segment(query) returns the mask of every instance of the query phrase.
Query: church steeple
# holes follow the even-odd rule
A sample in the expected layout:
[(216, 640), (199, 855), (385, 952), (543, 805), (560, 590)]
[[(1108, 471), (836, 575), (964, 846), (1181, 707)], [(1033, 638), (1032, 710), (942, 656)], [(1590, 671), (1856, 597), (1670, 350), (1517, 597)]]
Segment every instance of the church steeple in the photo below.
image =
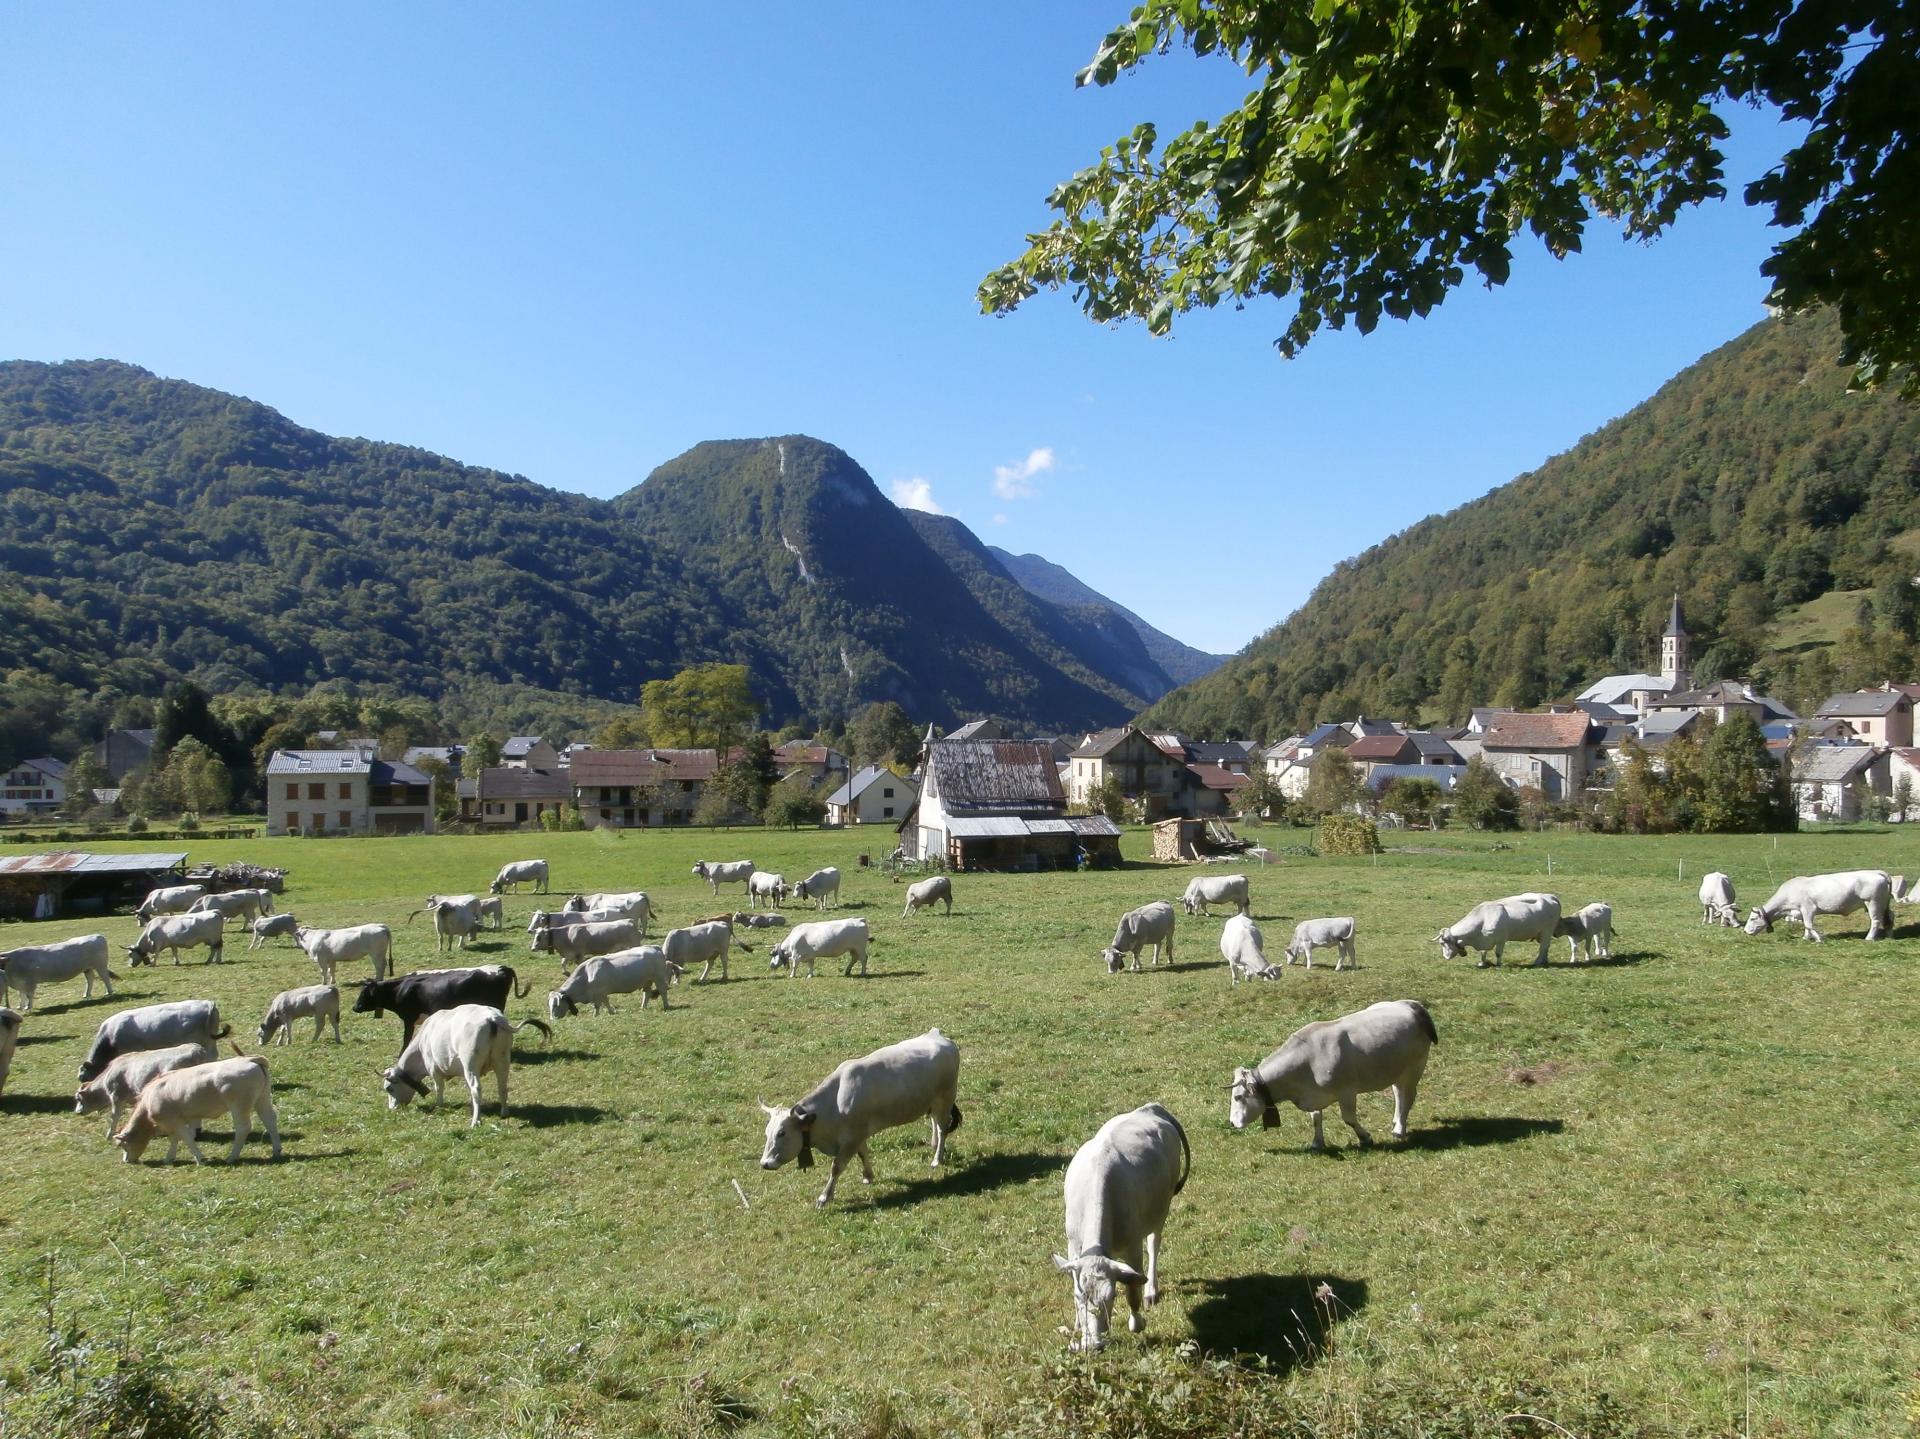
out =
[(1661, 644), (1662, 662), (1661, 678), (1672, 691), (1690, 688), (1690, 661), (1688, 637), (1684, 623), (1678, 593), (1674, 592), (1670, 616)]

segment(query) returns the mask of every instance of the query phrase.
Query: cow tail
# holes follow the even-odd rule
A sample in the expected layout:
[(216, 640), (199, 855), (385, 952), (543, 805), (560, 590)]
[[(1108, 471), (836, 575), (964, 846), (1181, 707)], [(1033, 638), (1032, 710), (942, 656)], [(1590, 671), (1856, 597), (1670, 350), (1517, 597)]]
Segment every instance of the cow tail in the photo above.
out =
[(211, 1036), (216, 1040), (229, 1037), (233, 1031), (230, 1023), (222, 1022), (220, 1028)]
[(525, 985), (521, 986), (517, 973), (512, 967), (508, 966), (507, 971), (514, 998), (525, 998), (532, 988), (530, 978)]
[(1424, 1004), (1418, 1001), (1406, 1001), (1414, 1011), (1419, 1026), (1428, 1037), (1430, 1043), (1435, 1044), (1439, 1042), (1436, 1026)]
[(948, 1122), (944, 1127), (945, 1134), (950, 1135), (958, 1131), (963, 1121), (963, 1114), (958, 1104), (953, 1104), (950, 1108)]
[(124, 975), (114, 972), (109, 968), (105, 970), (106, 976), (109, 980), (122, 980)]
[(529, 1017), (516, 1024), (512, 1024), (508, 1026), (510, 1033), (517, 1033), (520, 1029), (530, 1026), (537, 1028), (543, 1034), (543, 1048), (549, 1047), (553, 1036), (553, 1030), (547, 1022), (533, 1017)]
[(410, 926), (414, 918), (424, 911), (420, 910), (414, 910), (408, 917), (405, 923)]
[(1173, 1124), (1181, 1144), (1183, 1159), (1183, 1170), (1173, 1189), (1173, 1194), (1177, 1196), (1184, 1188), (1191, 1173), (1191, 1152), (1187, 1136), (1183, 1127), (1178, 1120), (1168, 1112), (1168, 1117)]

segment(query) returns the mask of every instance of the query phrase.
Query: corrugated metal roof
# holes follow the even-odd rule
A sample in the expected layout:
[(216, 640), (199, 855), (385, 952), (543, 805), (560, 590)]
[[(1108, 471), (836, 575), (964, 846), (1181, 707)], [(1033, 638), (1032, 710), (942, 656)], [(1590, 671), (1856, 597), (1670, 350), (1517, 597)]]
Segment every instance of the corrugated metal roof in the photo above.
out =
[(186, 852), (125, 854), (98, 854), (68, 851), (0, 858), (0, 876), (64, 873), (131, 873), (164, 871), (183, 863), (187, 857)]
[(308, 774), (355, 774), (369, 772), (372, 762), (371, 753), (355, 749), (339, 750), (288, 750), (276, 750), (270, 759), (267, 771), (268, 775)]
[(956, 817), (948, 818), (947, 828), (951, 836), (961, 838), (1014, 838), (1027, 836), (1030, 832), (1028, 822), (1018, 817)]

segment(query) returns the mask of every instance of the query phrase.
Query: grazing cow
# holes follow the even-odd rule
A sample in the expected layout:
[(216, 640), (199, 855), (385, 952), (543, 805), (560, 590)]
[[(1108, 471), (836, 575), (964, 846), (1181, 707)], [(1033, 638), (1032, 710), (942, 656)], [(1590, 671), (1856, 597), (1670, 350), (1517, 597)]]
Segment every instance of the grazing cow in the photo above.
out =
[(1110, 973), (1117, 973), (1123, 968), (1124, 956), (1131, 955), (1133, 971), (1140, 971), (1140, 951), (1151, 943), (1154, 949), (1153, 965), (1160, 964), (1163, 945), (1167, 962), (1172, 964), (1175, 917), (1172, 905), (1164, 901), (1155, 901), (1125, 913), (1119, 921), (1113, 940), (1102, 955)]
[(1250, 914), (1250, 896), (1248, 878), (1244, 875), (1197, 876), (1191, 880), (1182, 897), (1182, 904), (1188, 914), (1210, 917), (1209, 905), (1233, 904), (1239, 914)]
[(512, 1024), (500, 1009), (488, 1005), (466, 1004), (429, 1014), (394, 1065), (381, 1072), (390, 1110), (407, 1105), (416, 1096), (428, 1095), (427, 1080), (432, 1082), (431, 1108), (441, 1103), (446, 1079), (458, 1073), (466, 1084), (471, 1103), (470, 1128), (477, 1126), (481, 1114), (480, 1080), (490, 1072), (496, 1077), (501, 1118), (506, 1117), (513, 1034), (523, 1027), (534, 1026), (550, 1041), (552, 1031), (546, 1022), (531, 1018)]
[(217, 911), (203, 911), (177, 915), (160, 916), (148, 922), (128, 951), (131, 966), (156, 964), (159, 950), (171, 951), (174, 966), (180, 963), (180, 951), (204, 945), (208, 948), (207, 964), (223, 962), (225, 917)]
[(634, 947), (641, 943), (642, 937), (637, 923), (625, 919), (545, 928), (535, 935), (532, 947), (534, 951), (554, 953), (560, 956), (563, 974), (583, 960)]
[(1814, 923), (1817, 914), (1847, 915), (1865, 907), (1870, 917), (1866, 940), (1878, 940), (1891, 934), (1893, 885), (1889, 873), (1879, 870), (1860, 870), (1791, 878), (1782, 884), (1767, 902), (1753, 908), (1743, 929), (1749, 936), (1771, 930), (1774, 920), (1798, 918), (1804, 926), (1803, 938), (1815, 942), (1823, 940)]
[(186, 913), (219, 913), (228, 923), (237, 920), (248, 922), (260, 915), (273, 913), (272, 893), (263, 888), (244, 888), (218, 893), (209, 893), (196, 900)]
[(84, 977), (86, 999), (92, 999), (95, 977), (101, 981), (107, 995), (111, 997), (113, 975), (108, 966), (109, 949), (104, 934), (94, 934), (33, 946), (24, 946), (0, 952), (0, 1005), (8, 1003), (11, 986), (21, 990), (23, 1012), (30, 1012), (38, 985), (68, 981), (75, 977)]
[(762, 911), (760, 912), (735, 912), (729, 917), (731, 924), (737, 928), (772, 928), (784, 926), (789, 922), (783, 913)]
[(271, 1002), (259, 1028), (258, 1043), (264, 1046), (278, 1034), (278, 1042), (284, 1046), (290, 1043), (293, 1025), (299, 1019), (312, 1018), (315, 1025), (312, 1040), (319, 1041), (327, 1024), (331, 1022), (336, 1045), (341, 1042), (339, 1027), (340, 995), (337, 987), (330, 984), (304, 987), (280, 992)]
[(143, 923), (158, 915), (184, 913), (207, 893), (206, 886), (198, 884), (154, 888), (146, 896), (136, 911), (136, 917)]
[(1585, 906), (1573, 915), (1563, 915), (1555, 930), (1556, 935), (1568, 938), (1570, 948), (1569, 963), (1579, 963), (1584, 958), (1611, 958), (1611, 941), (1614, 936), (1611, 905), (1604, 902), (1595, 902)]
[(800, 1168), (811, 1168), (815, 1148), (832, 1160), (831, 1174), (815, 1205), (823, 1207), (831, 1200), (838, 1179), (852, 1157), (859, 1157), (865, 1184), (874, 1182), (867, 1142), (874, 1134), (925, 1117), (932, 1119), (932, 1167), (941, 1165), (946, 1136), (959, 1128), (963, 1117), (956, 1103), (960, 1057), (957, 1046), (936, 1028), (920, 1036), (876, 1050), (862, 1058), (846, 1061), (790, 1109), (760, 1104), (767, 1120), (761, 1169), (772, 1171), (795, 1159)]
[(217, 1004), (206, 1000), (188, 1000), (146, 1006), (114, 1014), (100, 1024), (88, 1052), (79, 1067), (77, 1077), (82, 1084), (97, 1078), (116, 1057), (128, 1053), (153, 1050), (195, 1041), (212, 1049), (216, 1041), (231, 1033), (230, 1027), (221, 1022)]
[(250, 938), (248, 947), (250, 951), (264, 946), (268, 939), (276, 937), (296, 937), (300, 925), (292, 912), (283, 912), (254, 919), (250, 926)]
[(944, 901), (945, 908), (944, 913), (950, 916), (953, 902), (953, 895), (950, 877), (943, 874), (929, 877), (908, 887), (906, 894), (906, 903), (903, 913), (903, 919), (920, 908), (929, 908), (935, 903)]
[(797, 978), (800, 964), (805, 962), (811, 979), (818, 958), (846, 955), (846, 963), (843, 975), (850, 976), (857, 961), (863, 978), (867, 973), (867, 959), (871, 942), (866, 919), (856, 917), (829, 921), (815, 921), (794, 926), (771, 950), (770, 967), (790, 966), (790, 976)]
[(1351, 917), (1334, 917), (1302, 921), (1296, 925), (1292, 938), (1285, 951), (1285, 964), (1290, 965), (1297, 959), (1303, 960), (1306, 968), (1311, 970), (1313, 950), (1317, 947), (1336, 947), (1336, 972), (1355, 958), (1355, 920)]
[(408, 917), (408, 925), (420, 912), (432, 913), (436, 936), (436, 952), (457, 947), (464, 949), (478, 934), (481, 928), (477, 897), (447, 897), (431, 896), (425, 910), (414, 910)]
[(567, 913), (591, 913), (599, 917), (632, 919), (639, 923), (643, 937), (649, 928), (651, 919), (659, 916), (646, 891), (606, 892), (590, 894), (576, 894), (569, 898), (564, 908)]
[(335, 983), (337, 968), (341, 963), (364, 959), (371, 963), (375, 980), (385, 979), (391, 955), (391, 933), (384, 924), (367, 924), (358, 926), (330, 929), (298, 928), (295, 933), (296, 942), (316, 965), (322, 983)]
[(723, 917), (698, 922), (690, 926), (670, 930), (661, 944), (668, 962), (681, 972), (689, 970), (696, 963), (702, 964), (701, 972), (694, 982), (704, 982), (715, 960), (719, 960), (723, 983), (729, 979), (728, 964), (731, 947), (737, 944), (743, 951), (753, 952), (752, 945), (734, 937), (731, 920)]
[(517, 886), (524, 883), (534, 885), (535, 893), (549, 893), (548, 861), (540, 859), (510, 862), (502, 867), (489, 887), (489, 893), (495, 895), (508, 891), (517, 892)]
[(1090, 1352), (1105, 1347), (1117, 1286), (1125, 1284), (1130, 1310), (1129, 1331), (1145, 1329), (1144, 1309), (1158, 1302), (1157, 1259), (1160, 1238), (1174, 1197), (1184, 1188), (1192, 1163), (1185, 1131), (1173, 1114), (1155, 1102), (1109, 1119), (1074, 1155), (1064, 1179), (1067, 1254), (1053, 1254), (1054, 1266), (1072, 1277), (1075, 1312), (1074, 1351)]
[(21, 1013), (6, 1007), (0, 1007), (0, 1094), (4, 1093), (6, 1081), (17, 1042), (22, 1020)]
[(826, 901), (832, 897), (837, 908), (842, 873), (835, 867), (826, 867), (816, 871), (793, 887), (792, 894), (796, 901), (813, 900), (817, 910), (824, 910), (827, 906)]
[(496, 932), (502, 930), (504, 925), (504, 908), (502, 899), (497, 896), (476, 896), (476, 911), (483, 922), (489, 922), (487, 927)]
[(126, 1163), (138, 1163), (156, 1132), (170, 1139), (166, 1163), (174, 1162), (179, 1145), (184, 1141), (197, 1165), (206, 1162), (195, 1140), (202, 1121), (228, 1114), (234, 1132), (227, 1163), (236, 1165), (251, 1128), (251, 1118), (257, 1115), (267, 1130), (274, 1160), (282, 1155), (266, 1062), (258, 1057), (243, 1057), (194, 1065), (158, 1076), (142, 1089), (126, 1126), (113, 1137)]
[(1272, 980), (1279, 978), (1281, 971), (1270, 964), (1264, 956), (1263, 935), (1250, 916), (1237, 914), (1228, 918), (1221, 933), (1220, 948), (1229, 970), (1230, 984), (1236, 985), (1242, 977)]
[(1499, 900), (1481, 903), (1450, 927), (1435, 934), (1444, 959), (1458, 957), (1470, 948), (1480, 952), (1479, 967), (1487, 966), (1486, 952), (1492, 950), (1494, 964), (1502, 964), (1504, 948), (1508, 942), (1536, 941), (1538, 948), (1534, 966), (1547, 965), (1549, 948), (1561, 917), (1561, 906), (1557, 895), (1529, 892)]
[(1718, 923), (1726, 927), (1738, 927), (1738, 921), (1734, 886), (1729, 875), (1715, 871), (1704, 876), (1699, 889), (1699, 898), (1703, 912), (1702, 923)]
[(756, 909), (777, 907), (787, 895), (789, 889), (782, 874), (755, 870), (747, 877), (746, 892), (750, 907)]
[(361, 986), (352, 1007), (353, 1012), (376, 1015), (391, 1012), (402, 1022), (402, 1049), (411, 1041), (415, 1027), (426, 1015), (464, 1005), (482, 1005), (503, 1010), (508, 997), (525, 998), (532, 985), (520, 985), (515, 971), (509, 966), (491, 965), (480, 967), (417, 971), (406, 975), (370, 981)]
[(108, 1132), (109, 1139), (120, 1128), (123, 1111), (131, 1108), (146, 1085), (159, 1075), (217, 1059), (217, 1050), (210, 1044), (196, 1041), (160, 1049), (123, 1054), (113, 1060), (97, 1078), (77, 1087), (73, 1112), (81, 1115), (109, 1109)]
[(752, 860), (741, 860), (729, 862), (698, 861), (691, 867), (691, 872), (707, 881), (716, 897), (721, 884), (746, 883), (755, 871)]
[(1324, 1149), (1323, 1109), (1337, 1102), (1343, 1121), (1365, 1146), (1373, 1140), (1357, 1119), (1356, 1095), (1392, 1088), (1395, 1102), (1393, 1135), (1402, 1139), (1431, 1046), (1437, 1042), (1437, 1032), (1428, 1011), (1418, 1001), (1383, 1001), (1335, 1020), (1314, 1022), (1302, 1027), (1255, 1068), (1237, 1068), (1232, 1078), (1229, 1118), (1234, 1129), (1244, 1129), (1257, 1115), (1266, 1129), (1279, 1125), (1277, 1105), (1284, 1100), (1313, 1115), (1313, 1149)]
[(611, 995), (641, 992), (643, 1010), (657, 994), (664, 1010), (669, 1008), (668, 989), (678, 973), (668, 962), (659, 946), (647, 945), (583, 961), (558, 989), (548, 994), (549, 1017), (556, 1021), (578, 1013), (582, 1004), (590, 1004), (595, 1013), (612, 1013)]

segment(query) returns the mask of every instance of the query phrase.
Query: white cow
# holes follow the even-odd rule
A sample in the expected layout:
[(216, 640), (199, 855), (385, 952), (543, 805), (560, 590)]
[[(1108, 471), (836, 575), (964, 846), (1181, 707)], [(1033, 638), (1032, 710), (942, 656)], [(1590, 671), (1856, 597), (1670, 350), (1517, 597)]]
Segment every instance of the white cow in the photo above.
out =
[(1771, 930), (1774, 920), (1798, 918), (1804, 926), (1803, 938), (1819, 943), (1823, 938), (1813, 922), (1818, 914), (1846, 915), (1865, 908), (1869, 915), (1868, 940), (1878, 940), (1890, 934), (1893, 924), (1892, 907), (1893, 887), (1890, 875), (1883, 870), (1860, 870), (1791, 878), (1782, 884), (1767, 902), (1753, 908), (1743, 929), (1749, 936)]
[(905, 893), (906, 903), (902, 918), (921, 908), (929, 908), (935, 903), (944, 902), (946, 915), (951, 915), (953, 896), (950, 878), (946, 875), (935, 875), (909, 886)]
[(1125, 913), (1119, 921), (1113, 940), (1102, 954), (1110, 973), (1117, 973), (1122, 969), (1125, 956), (1131, 955), (1133, 971), (1140, 971), (1140, 951), (1150, 943), (1154, 949), (1153, 965), (1160, 964), (1163, 946), (1168, 964), (1173, 962), (1173, 941), (1175, 918), (1173, 906), (1165, 901), (1155, 901)]
[(816, 871), (793, 887), (792, 894), (796, 901), (813, 900), (817, 910), (825, 910), (827, 898), (833, 898), (837, 907), (842, 873), (835, 867), (825, 867)]
[(1486, 952), (1492, 950), (1495, 965), (1503, 962), (1504, 947), (1508, 942), (1536, 941), (1538, 949), (1534, 965), (1543, 967), (1548, 961), (1548, 951), (1561, 917), (1561, 906), (1557, 895), (1529, 892), (1499, 900), (1481, 903), (1455, 924), (1435, 935), (1444, 958), (1458, 957), (1470, 948), (1480, 952), (1479, 967), (1487, 966)]
[(1191, 880), (1182, 897), (1182, 904), (1189, 915), (1197, 914), (1210, 917), (1209, 905), (1233, 904), (1239, 914), (1248, 914), (1250, 910), (1249, 882), (1244, 874), (1230, 875), (1198, 876)]
[(1580, 963), (1583, 958), (1611, 958), (1611, 941), (1614, 936), (1611, 905), (1604, 902), (1595, 902), (1585, 906), (1573, 915), (1563, 915), (1556, 928), (1556, 935), (1568, 938), (1570, 948), (1569, 963)]
[(544, 928), (534, 936), (532, 948), (537, 952), (549, 952), (560, 956), (563, 973), (569, 971), (582, 960), (631, 948), (641, 944), (640, 926), (633, 921), (623, 919)]
[(770, 968), (790, 965), (790, 976), (796, 978), (801, 964), (806, 964), (810, 978), (814, 976), (817, 958), (847, 956), (843, 976), (851, 976), (856, 961), (863, 977), (867, 974), (868, 953), (871, 941), (865, 918), (855, 917), (830, 921), (817, 921), (795, 925), (773, 948), (770, 955)]
[(0, 1007), (0, 1094), (4, 1093), (6, 1081), (17, 1042), (22, 1020), (21, 1014), (7, 1007)]
[(505, 891), (517, 891), (518, 885), (525, 883), (533, 885), (536, 893), (549, 893), (548, 862), (542, 859), (506, 863), (489, 886), (489, 894), (498, 895)]
[(1075, 1313), (1074, 1351), (1095, 1351), (1105, 1346), (1118, 1284), (1127, 1286), (1130, 1332), (1145, 1329), (1144, 1309), (1158, 1301), (1157, 1260), (1160, 1239), (1173, 1199), (1184, 1188), (1192, 1163), (1184, 1129), (1170, 1112), (1155, 1102), (1109, 1119), (1075, 1154), (1064, 1178), (1067, 1254), (1053, 1254), (1053, 1264), (1072, 1278)]
[(158, 951), (171, 950), (174, 966), (180, 963), (180, 951), (205, 945), (208, 949), (207, 965), (222, 962), (226, 919), (218, 911), (201, 911), (175, 915), (162, 915), (148, 922), (128, 951), (131, 965), (156, 964)]
[(698, 861), (692, 867), (690, 872), (704, 879), (710, 884), (713, 894), (717, 897), (720, 884), (746, 883), (755, 870), (752, 860), (741, 860), (729, 862)]
[(217, 1059), (217, 1051), (211, 1043), (196, 1041), (160, 1049), (123, 1054), (113, 1060), (97, 1078), (77, 1087), (73, 1112), (81, 1115), (109, 1109), (108, 1132), (109, 1139), (120, 1128), (123, 1111), (131, 1108), (146, 1085), (159, 1075)]
[(194, 902), (186, 913), (220, 913), (227, 922), (237, 920), (248, 922), (260, 915), (273, 913), (272, 893), (263, 888), (243, 888), (217, 893), (209, 893)]
[(409, 925), (418, 914), (428, 911), (432, 914), (436, 937), (436, 953), (443, 949), (464, 948), (479, 934), (481, 927), (477, 896), (448, 897), (434, 896), (429, 898), (426, 909), (411, 912), (407, 921)]
[(564, 907), (567, 913), (589, 912), (605, 918), (629, 918), (639, 923), (643, 937), (649, 928), (651, 919), (658, 916), (647, 891), (607, 892), (572, 895)]
[(678, 975), (659, 946), (646, 945), (583, 961), (557, 990), (548, 993), (549, 1018), (556, 1020), (579, 1013), (582, 1004), (590, 1004), (595, 1013), (612, 1013), (611, 995), (640, 992), (643, 1010), (655, 995), (661, 1000), (663, 1010), (670, 1008), (668, 989)]
[(390, 959), (392, 940), (389, 928), (381, 923), (330, 929), (296, 929), (296, 942), (316, 965), (321, 983), (334, 984), (338, 966), (345, 962), (365, 959), (371, 963), (375, 980), (385, 979)]
[(489, 922), (488, 927), (494, 931), (500, 931), (504, 924), (504, 908), (502, 899), (497, 896), (476, 897), (477, 912), (482, 920)]
[(624, 912), (612, 909), (551, 911), (537, 908), (529, 916), (526, 933), (537, 938), (530, 940), (529, 951), (538, 951), (537, 936), (544, 930), (586, 924), (617, 922), (629, 918)]
[(335, 1044), (342, 1042), (339, 1028), (340, 996), (337, 986), (329, 984), (303, 987), (280, 992), (270, 1003), (259, 1029), (258, 1042), (264, 1046), (274, 1039), (277, 1031), (279, 1043), (284, 1046), (290, 1043), (293, 1024), (302, 1018), (312, 1018), (315, 1025), (312, 1040), (320, 1040), (327, 1022), (331, 1022)]
[(283, 912), (272, 915), (259, 917), (253, 920), (250, 926), (250, 938), (248, 946), (249, 951), (263, 947), (268, 939), (276, 937), (296, 937), (300, 926), (296, 916), (291, 912)]
[(1346, 963), (1355, 959), (1355, 920), (1351, 917), (1331, 917), (1303, 921), (1296, 925), (1292, 938), (1285, 951), (1285, 964), (1290, 965), (1297, 959), (1302, 960), (1307, 969), (1311, 969), (1314, 948), (1336, 947), (1336, 971), (1343, 969)]
[(206, 1000), (188, 1000), (146, 1006), (119, 1012), (100, 1023), (93, 1041), (77, 1072), (80, 1084), (96, 1079), (119, 1055), (193, 1042), (212, 1048), (216, 1041), (232, 1032), (220, 1019), (217, 1004)]
[(1228, 967), (1231, 983), (1236, 985), (1243, 974), (1250, 979), (1277, 979), (1282, 972), (1270, 964), (1264, 956), (1263, 935), (1249, 915), (1237, 914), (1228, 918), (1222, 930), (1219, 947)]
[(860, 1159), (864, 1184), (874, 1182), (867, 1141), (876, 1133), (928, 1116), (932, 1124), (932, 1167), (942, 1164), (945, 1138), (960, 1127), (963, 1118), (956, 1102), (960, 1058), (957, 1046), (936, 1028), (920, 1036), (879, 1049), (861, 1058), (844, 1062), (797, 1103), (786, 1109), (760, 1104), (767, 1120), (761, 1169), (772, 1171), (795, 1159), (801, 1169), (812, 1167), (814, 1148), (832, 1160), (831, 1174), (815, 1205), (824, 1207), (831, 1199), (840, 1174), (855, 1155)]
[(282, 1154), (266, 1061), (258, 1057), (243, 1057), (188, 1066), (156, 1077), (142, 1089), (126, 1126), (113, 1137), (126, 1163), (138, 1163), (156, 1132), (169, 1138), (168, 1163), (174, 1162), (179, 1145), (184, 1141), (197, 1164), (206, 1162), (195, 1140), (202, 1122), (226, 1113), (234, 1132), (228, 1162), (236, 1165), (256, 1114), (266, 1128), (275, 1160)]
[(1718, 923), (1726, 927), (1737, 927), (1738, 923), (1734, 885), (1727, 874), (1715, 871), (1704, 875), (1699, 890), (1699, 900), (1703, 909), (1702, 923)]
[(752, 953), (752, 946), (734, 936), (731, 921), (725, 918), (716, 918), (669, 931), (661, 943), (666, 959), (678, 970), (685, 972), (698, 962), (704, 966), (694, 982), (704, 982), (715, 960), (719, 960), (723, 982), (729, 978), (728, 963), (731, 947), (736, 944), (744, 951)]
[(521, 1028), (535, 1026), (550, 1041), (551, 1029), (545, 1022), (530, 1018), (513, 1025), (499, 1008), (469, 1004), (432, 1012), (426, 1016), (394, 1066), (381, 1071), (389, 1109), (397, 1109), (429, 1093), (427, 1081), (432, 1081), (432, 1107), (437, 1107), (443, 1097), (445, 1080), (458, 1073), (466, 1084), (471, 1101), (470, 1129), (478, 1124), (481, 1112), (480, 1081), (489, 1073), (495, 1074), (502, 1119), (507, 1110), (512, 1037)]
[(1323, 1112), (1328, 1103), (1337, 1103), (1343, 1120), (1364, 1146), (1373, 1142), (1357, 1119), (1356, 1095), (1391, 1088), (1395, 1099), (1393, 1134), (1402, 1139), (1431, 1046), (1437, 1042), (1437, 1031), (1425, 1007), (1417, 1001), (1383, 1001), (1335, 1020), (1314, 1022), (1302, 1027), (1255, 1068), (1237, 1068), (1232, 1080), (1229, 1119), (1234, 1129), (1243, 1129), (1258, 1115), (1264, 1128), (1278, 1126), (1277, 1104), (1284, 1100), (1313, 1115), (1313, 1148), (1324, 1149)]
[(185, 913), (208, 892), (203, 884), (189, 884), (157, 888), (149, 891), (136, 911), (136, 917), (143, 923), (159, 914)]
[(746, 892), (751, 909), (775, 908), (785, 899), (788, 887), (782, 874), (755, 870), (747, 877)]
[(63, 982), (79, 976), (85, 979), (85, 998), (92, 999), (95, 977), (99, 979), (109, 997), (113, 992), (107, 941), (101, 933), (32, 946), (24, 946), (0, 952), (0, 1006), (8, 1003), (10, 987), (21, 990), (23, 1012), (30, 1012), (38, 985)]

